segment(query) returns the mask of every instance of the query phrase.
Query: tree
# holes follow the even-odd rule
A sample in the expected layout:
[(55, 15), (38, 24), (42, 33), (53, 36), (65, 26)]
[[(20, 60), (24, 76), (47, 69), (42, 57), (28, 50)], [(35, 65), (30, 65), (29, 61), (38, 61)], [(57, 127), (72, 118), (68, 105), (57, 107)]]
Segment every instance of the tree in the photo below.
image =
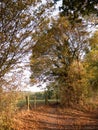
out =
[[(69, 100), (67, 100), (63, 103), (65, 103), (69, 106), (71, 105), (69, 101), (70, 99), (74, 97), (75, 93), (70, 94), (71, 98), (69, 97), (68, 96), (68, 91), (71, 92), (71, 91), (73, 88), (73, 83), (71, 82), (71, 78), (70, 71), (72, 71), (71, 66), (75, 63), (80, 64), (81, 58), (83, 57), (83, 53), (88, 49), (87, 38), (86, 36), (87, 34), (85, 30), (84, 32), (83, 25), (79, 24), (73, 27), (71, 26), (65, 17), (61, 17), (63, 18), (59, 18), (58, 21), (53, 20), (52, 27), (45, 31), (38, 39), (36, 44), (35, 45), (32, 50), (31, 63), (31, 69), (32, 73), (31, 78), (31, 82), (36, 81), (42, 82), (40, 81), (47, 82), (57, 82), (61, 92), (61, 95)], [(76, 81), (79, 79), (79, 73), (77, 73), (78, 76), (76, 76)], [(82, 77), (82, 72), (80, 76)], [(79, 102), (77, 97), (77, 102)], [(80, 97), (82, 95), (81, 93)], [(77, 67), (78, 69), (78, 64)]]
[(70, 0), (72, 1), (68, 0), (63, 0), (62, 7), (62, 11), (63, 9), (62, 13), (65, 17), (66, 15), (72, 23), (74, 22), (78, 22), (82, 21), (82, 18), (91, 14), (96, 14), (97, 16), (98, 8), (98, 1), (96, 0), (78, 0), (80, 1), (76, 0)]
[[(86, 71), (84, 66), (83, 61), (79, 60), (81, 61), (74, 60), (70, 66), (69, 69), (68, 73), (68, 77), (66, 85), (66, 87), (65, 92), (63, 88), (63, 92), (65, 94), (62, 94), (62, 101), (64, 104), (67, 103), (67, 106), (71, 106), (74, 107), (72, 106), (83, 105), (85, 103), (87, 95), (88, 95), (88, 84), (87, 80)], [(67, 95), (65, 99), (64, 96), (64, 95)]]
[[(29, 0), (24, 1), (20, 0), (21, 1), (17, 1), (9, 0), (11, 1), (5, 0), (1, 2), (0, 3), (1, 8), (0, 27), (0, 31), (1, 29), (0, 36), (0, 62), (0, 82), (2, 83), (4, 75), (10, 71), (15, 65), (16, 64), (22, 61), (22, 58), (30, 52), (31, 47), (33, 44), (34, 32), (36, 35), (36, 32), (39, 25), (40, 27), (43, 21), (44, 23), (44, 19), (46, 16), (47, 15), (45, 10), (47, 7), (47, 11), (52, 5), (50, 4), (52, 3), (40, 4), (40, 1), (36, 3), (35, 0)], [(37, 3), (39, 5), (37, 9), (36, 7)]]
[(86, 56), (86, 60), (87, 68), (88, 79), (89, 85), (92, 90), (93, 91), (97, 91), (98, 89), (98, 31), (96, 31), (92, 37), (90, 39), (90, 49)]
[[(27, 14), (28, 5), (31, 4), (32, 4), (33, 1), (24, 1), (26, 2), (20, 1), (15, 1), (17, 2), (5, 0), (0, 3), (1, 9), (0, 26), (1, 26), (0, 41), (1, 42), (0, 45), (0, 78), (4, 76), (4, 74), (10, 70), (20, 57), (28, 50), (28, 46), (26, 41), (26, 37), (27, 38), (29, 34), (30, 36), (30, 31), (28, 30), (25, 30), (26, 28), (26, 26), (30, 23), (30, 19)], [(23, 28), (24, 30), (26, 31), (24, 35)]]
[[(38, 31), (38, 26), (41, 26), (42, 22), (44, 22), (44, 18), (46, 17), (48, 13), (46, 15), (46, 9), (47, 7), (47, 11), (52, 5), (52, 4), (48, 2), (45, 4), (41, 4), (40, 1), (36, 2), (35, 0), (2, 0), (4, 1), (0, 1), (0, 115), (2, 115), (0, 118), (0, 129), (4, 130), (9, 129), (11, 129), (12, 117), (13, 113), (14, 113), (15, 107), (13, 109), (9, 109), (14, 106), (11, 101), (15, 99), (11, 94), (16, 95), (12, 93), (6, 93), (6, 96), (3, 92), (1, 87), (4, 85), (6, 79), (6, 81), (10, 80), (4, 76), (11, 70), (15, 70), (13, 72), (13, 75), (15, 74), (14, 72), (16, 71), (14, 67), (17, 63), (18, 64), (23, 61), (23, 57), (29, 53), (30, 53), (30, 50), (34, 43), (32, 39), (34, 38), (34, 32), (36, 35), (36, 31)], [(6, 85), (11, 88), (9, 88), (6, 88), (6, 92), (9, 89), (10, 91), (13, 89), (10, 89), (13, 87), (14, 91), (16, 89), (16, 86), (14, 90), (13, 82), (11, 85), (7, 84)], [(9, 81), (13, 81), (13, 79), (17, 80), (17, 78), (15, 76), (10, 75), (12, 79)], [(14, 85), (17, 85), (16, 84), (15, 80), (14, 83)]]

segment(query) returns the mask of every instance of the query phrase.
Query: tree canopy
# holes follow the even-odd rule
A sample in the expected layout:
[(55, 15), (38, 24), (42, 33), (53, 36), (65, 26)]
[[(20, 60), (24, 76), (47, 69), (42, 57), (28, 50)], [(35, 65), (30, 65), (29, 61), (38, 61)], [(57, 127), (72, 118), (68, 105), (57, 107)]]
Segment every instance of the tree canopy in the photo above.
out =
[[(34, 1), (16, 1), (10, 0), (12, 1), (5, 0), (1, 2), (0, 3), (1, 9), (0, 26), (0, 31), (1, 29), (0, 36), (0, 62), (0, 77), (3, 77), (5, 73), (9, 71), (12, 67), (22, 55), (26, 51), (28, 50), (28, 46), (26, 42), (26, 38), (30, 35), (30, 31), (29, 30), (25, 30), (26, 26), (30, 23), (30, 19), (27, 14), (26, 11), (27, 10), (29, 5)], [(23, 29), (24, 30), (26, 31), (24, 35)]]
[(68, 104), (66, 105), (71, 105), (74, 103), (79, 104), (83, 98), (87, 96), (89, 84), (87, 78), (86, 72), (86, 68), (84, 64), (84, 57), (87, 53), (88, 52), (91, 45), (89, 44), (90, 32), (88, 31), (89, 25), (92, 22), (87, 22), (86, 16), (88, 16), (88, 21), (92, 21), (95, 25), (95, 21), (94, 21), (89, 17), (93, 14), (94, 18), (96, 18), (95, 13), (97, 16), (97, 1), (79, 1), (75, 0), (73, 1), (69, 1), (63, 0), (62, 7), (62, 11), (59, 13), (61, 14), (59, 18), (54, 20), (55, 19), (51, 19), (51, 25), (50, 27), (48, 23), (47, 25), (49, 26), (45, 26), (44, 31), (42, 29), (42, 31), (36, 38), (36, 43), (33, 48), (32, 51), (32, 55), (30, 60), (31, 70), (32, 72), (31, 77), (31, 81), (32, 83), (41, 82), (49, 82), (47, 83), (55, 82), (56, 85), (53, 86), (59, 86), (59, 91), (60, 89), (61, 96), (65, 97), (65, 101), (63, 97), (62, 102)]
[[(69, 99), (71, 99), (73, 98), (72, 102), (76, 103), (75, 102), (75, 100), (78, 102), (77, 100), (80, 100), (79, 95), (82, 96), (83, 93), (85, 89), (85, 85), (84, 84), (84, 89), (82, 89), (83, 85), (83, 82), (85, 78), (84, 79), (82, 78), (86, 76), (83, 76), (85, 72), (83, 67), (82, 64), (83, 53), (88, 49), (87, 39), (88, 34), (85, 30), (83, 26), (84, 25), (79, 24), (73, 27), (71, 25), (65, 17), (62, 17), (57, 20), (53, 20), (52, 27), (50, 28), (46, 31), (39, 37), (38, 38), (36, 43), (32, 50), (31, 63), (31, 72), (32, 70), (31, 81), (33, 83), (40, 82), (44, 82), (48, 83), (55, 82), (59, 87), (61, 91), (61, 93), (64, 92), (60, 95), (66, 95), (65, 98), (66, 96), (66, 103), (68, 103)], [(81, 94), (79, 94), (78, 97), (75, 97), (78, 99), (74, 99), (74, 98), (79, 92), (79, 90)], [(68, 94), (71, 96), (67, 97), (66, 93), (70, 93)], [(79, 88), (79, 84), (80, 82), (80, 86)], [(77, 84), (78, 81), (78, 86)], [(75, 86), (77, 85), (78, 87)], [(82, 72), (83, 70), (83, 74)]]
[[(38, 31), (37, 27), (42, 25), (42, 22), (44, 22), (46, 15), (47, 17), (48, 11), (47, 14), (45, 9), (47, 8), (47, 12), (50, 7), (51, 9), (52, 4), (48, 2), (45, 4), (40, 4), (40, 1), (36, 2), (35, 0), (25, 0), (27, 1), (19, 0), (14, 1), (12, 0), (5, 0), (1, 2), (0, 3), (0, 12), (1, 10), (0, 19), (0, 81), (2, 81), (2, 79), (6, 73), (8, 73), (12, 68), (13, 70), (13, 66), (23, 60), (21, 59), (30, 52), (31, 48), (33, 46), (33, 42), (34, 34)], [(37, 5), (37, 9), (36, 7)]]
[(98, 17), (98, 1), (96, 0), (70, 0), (72, 1), (68, 0), (63, 0), (62, 7), (63, 11), (63, 15), (68, 16), (69, 20), (71, 20), (71, 22), (76, 21), (74, 22), (78, 22), (82, 20), (82, 17), (92, 14), (96, 14)]

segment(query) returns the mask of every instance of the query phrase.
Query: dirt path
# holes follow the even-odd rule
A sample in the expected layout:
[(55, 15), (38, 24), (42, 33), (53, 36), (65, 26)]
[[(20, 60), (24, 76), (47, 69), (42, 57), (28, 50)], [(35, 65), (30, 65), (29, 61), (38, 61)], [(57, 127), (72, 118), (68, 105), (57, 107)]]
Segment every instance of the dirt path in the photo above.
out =
[(98, 128), (97, 123), (98, 125), (98, 118), (96, 113), (89, 113), (76, 110), (68, 109), (63, 110), (59, 108), (55, 107), (43, 107), (35, 111), (34, 110), (29, 112), (26, 112), (28, 113), (23, 115), (25, 116), (21, 116), (21, 122), (23, 122), (23, 124), (21, 128), (21, 130), (97, 130)]

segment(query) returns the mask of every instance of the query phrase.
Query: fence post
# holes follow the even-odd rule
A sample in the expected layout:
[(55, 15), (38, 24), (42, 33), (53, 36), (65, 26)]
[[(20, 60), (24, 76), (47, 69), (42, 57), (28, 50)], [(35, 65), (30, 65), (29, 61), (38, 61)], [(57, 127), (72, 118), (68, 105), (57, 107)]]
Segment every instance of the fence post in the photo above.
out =
[(36, 94), (34, 97), (34, 109), (36, 109)]
[(28, 97), (28, 112), (30, 109), (30, 105), (29, 94)]
[(30, 95), (26, 96), (26, 101), (28, 112), (30, 108), (29, 109), (30, 105), (29, 96)]

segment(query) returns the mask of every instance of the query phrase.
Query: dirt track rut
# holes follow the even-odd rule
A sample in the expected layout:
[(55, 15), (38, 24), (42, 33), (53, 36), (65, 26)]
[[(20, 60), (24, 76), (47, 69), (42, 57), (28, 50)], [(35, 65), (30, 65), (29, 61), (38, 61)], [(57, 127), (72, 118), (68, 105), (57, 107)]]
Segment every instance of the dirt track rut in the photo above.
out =
[(21, 128), (21, 130), (97, 130), (98, 128), (98, 118), (96, 114), (86, 113), (80, 111), (74, 110), (68, 110), (66, 109), (64, 113), (62, 110), (55, 107), (43, 107), (45, 108), (41, 108), (37, 110), (33, 110), (29, 112), (26, 112), (28, 113), (23, 115), (25, 116), (21, 116), (21, 122), (23, 122), (23, 124)]

